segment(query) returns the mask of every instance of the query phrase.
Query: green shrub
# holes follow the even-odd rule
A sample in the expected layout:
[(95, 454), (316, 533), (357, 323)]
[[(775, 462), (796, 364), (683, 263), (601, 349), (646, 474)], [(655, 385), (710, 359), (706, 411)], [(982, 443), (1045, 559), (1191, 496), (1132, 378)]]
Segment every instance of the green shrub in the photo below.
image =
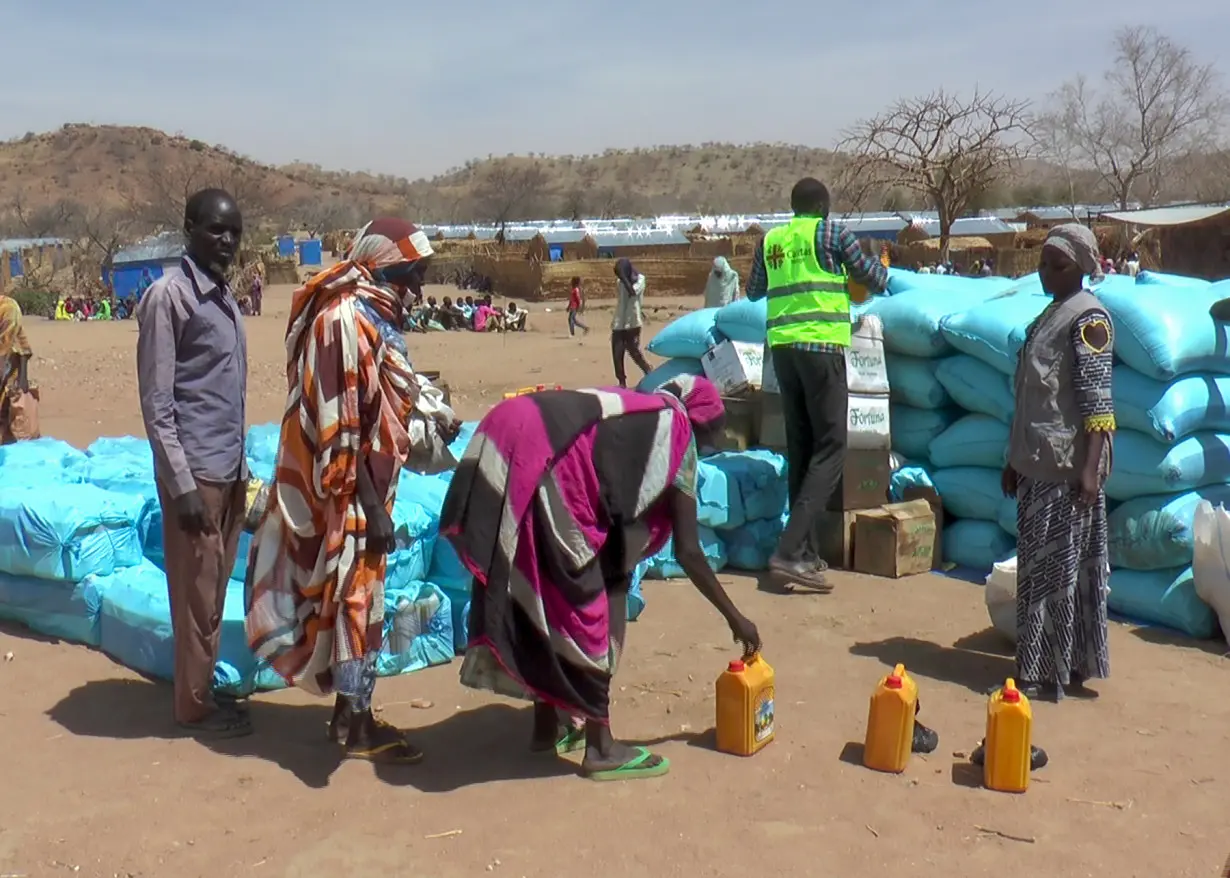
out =
[(41, 316), (49, 319), (54, 317), (58, 296), (55, 291), (40, 285), (35, 285), (19, 282), (6, 293), (17, 302), (24, 316)]

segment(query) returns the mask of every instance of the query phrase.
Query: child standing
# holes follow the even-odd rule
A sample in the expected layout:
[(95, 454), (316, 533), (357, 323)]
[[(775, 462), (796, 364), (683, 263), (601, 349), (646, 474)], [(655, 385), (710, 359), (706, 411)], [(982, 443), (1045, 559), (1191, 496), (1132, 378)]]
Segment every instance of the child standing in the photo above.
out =
[(568, 310), (568, 319), (570, 336), (575, 336), (578, 327), (587, 335), (590, 329), (577, 317), (579, 313), (583, 308), (583, 299), (581, 291), (581, 277), (572, 277), (571, 288)]

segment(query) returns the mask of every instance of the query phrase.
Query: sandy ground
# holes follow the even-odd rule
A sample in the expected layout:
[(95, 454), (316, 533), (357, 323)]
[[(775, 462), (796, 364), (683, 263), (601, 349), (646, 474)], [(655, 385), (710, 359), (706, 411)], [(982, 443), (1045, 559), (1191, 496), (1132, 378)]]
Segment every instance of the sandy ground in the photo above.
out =
[[(456, 664), (380, 683), (376, 697), (388, 718), (413, 730), (429, 757), (423, 765), (392, 770), (339, 761), (323, 737), (329, 706), (295, 692), (261, 696), (254, 702), (255, 737), (207, 746), (174, 735), (168, 692), (85, 648), (50, 642), (9, 627), (0, 631), (0, 739), (0, 876), (137, 876), (409, 874), (438, 876), (670, 876), (907, 874), (915, 878), (1049, 873), (1064, 876), (1216, 876), (1226, 862), (1230, 726), (1224, 647), (1172, 640), (1153, 631), (1116, 626), (1111, 633), (1115, 678), (1100, 684), (1101, 699), (1035, 706), (1035, 738), (1053, 760), (1023, 797), (982, 791), (965, 757), (983, 733), (984, 688), (1011, 673), (1011, 660), (989, 627), (980, 587), (931, 575), (896, 582), (839, 574), (832, 595), (770, 594), (749, 577), (722, 577), (740, 606), (758, 623), (778, 675), (778, 740), (751, 760), (712, 751), (713, 681), (733, 653), (724, 625), (685, 582), (646, 583), (647, 613), (631, 628), (627, 662), (615, 685), (616, 734), (654, 744), (674, 761), (672, 773), (661, 780), (601, 785), (577, 778), (574, 763), (526, 753), (530, 722), (526, 706), (466, 691), (456, 683)], [(592, 384), (609, 380), (605, 313), (590, 315), (597, 331), (585, 339), (568, 339), (562, 312), (536, 308), (528, 334), (411, 336), (416, 365), (445, 372), (464, 416), (475, 417), (509, 388), (539, 383)], [(98, 436), (141, 432), (133, 375), (135, 323), (56, 325), (38, 320), (29, 326), (47, 433), (84, 445)], [(876, 775), (857, 765), (870, 690), (886, 665), (903, 660), (920, 679), (924, 720), (941, 733), (940, 749), (899, 776)], [(285, 393), (281, 346), (287, 290), (273, 289), (265, 317), (249, 319), (251, 372), (248, 409), (251, 422), (276, 420)]]

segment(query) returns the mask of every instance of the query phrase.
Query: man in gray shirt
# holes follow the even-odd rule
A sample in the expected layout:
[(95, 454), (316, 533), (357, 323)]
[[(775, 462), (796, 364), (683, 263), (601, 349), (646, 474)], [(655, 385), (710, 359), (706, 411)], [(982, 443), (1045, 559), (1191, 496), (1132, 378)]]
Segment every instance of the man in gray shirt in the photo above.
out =
[(219, 705), (211, 692), (224, 604), (244, 517), (247, 475), (245, 451), (246, 336), (238, 305), (225, 279), (242, 237), (242, 218), (234, 199), (224, 191), (210, 188), (192, 195), (185, 208), (186, 252), (178, 267), (169, 270), (146, 290), (135, 312), (139, 323), (137, 365), (142, 414), (152, 449), (163, 522), (165, 561), (175, 646), (174, 713), (178, 725), (196, 734), (231, 737), (251, 732), (247, 713), (234, 703)]

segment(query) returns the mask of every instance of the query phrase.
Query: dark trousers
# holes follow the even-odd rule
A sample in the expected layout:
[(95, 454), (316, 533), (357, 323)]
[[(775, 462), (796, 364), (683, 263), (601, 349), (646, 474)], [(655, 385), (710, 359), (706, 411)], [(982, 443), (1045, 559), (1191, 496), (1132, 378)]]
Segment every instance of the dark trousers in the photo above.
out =
[(641, 329), (637, 328), (612, 331), (612, 351), (615, 376), (620, 387), (626, 387), (625, 354), (630, 357), (646, 376), (652, 370), (640, 348), (640, 341)]
[(571, 336), (575, 336), (577, 328), (579, 328), (584, 331), (588, 332), (588, 327), (579, 319), (577, 310), (569, 308), (568, 313), (569, 332)]
[(784, 561), (817, 561), (818, 532), (832, 508), (842, 481), (848, 426), (848, 389), (844, 354), (814, 352), (788, 347), (772, 348), (773, 365), (781, 393), (786, 435), (790, 510), (789, 521), (779, 540), (778, 554)]

